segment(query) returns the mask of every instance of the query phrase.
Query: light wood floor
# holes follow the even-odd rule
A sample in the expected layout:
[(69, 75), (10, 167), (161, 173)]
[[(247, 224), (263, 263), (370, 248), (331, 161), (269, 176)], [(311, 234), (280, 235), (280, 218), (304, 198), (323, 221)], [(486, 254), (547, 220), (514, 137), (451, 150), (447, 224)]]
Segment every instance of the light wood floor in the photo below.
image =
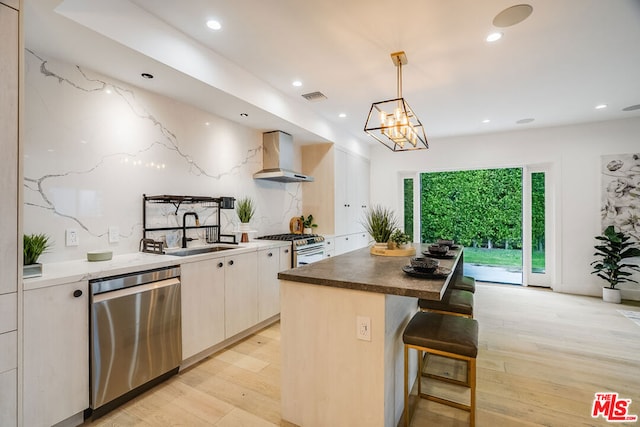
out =
[[(630, 414), (640, 415), (640, 326), (622, 315), (617, 310), (640, 311), (640, 304), (607, 304), (596, 298), (566, 295), (540, 289), (501, 285), (479, 284), (475, 296), (476, 317), (480, 325), (480, 349), (478, 357), (477, 390), (477, 426), (610, 426), (603, 418), (591, 419), (591, 408), (595, 393), (605, 391), (617, 392), (621, 398), (632, 399)], [(280, 419), (280, 388), (279, 323), (183, 372), (152, 390), (86, 426), (262, 426), (285, 425)], [(468, 413), (420, 399), (411, 426), (465, 426), (468, 422)], [(640, 427), (640, 422), (616, 424)]]

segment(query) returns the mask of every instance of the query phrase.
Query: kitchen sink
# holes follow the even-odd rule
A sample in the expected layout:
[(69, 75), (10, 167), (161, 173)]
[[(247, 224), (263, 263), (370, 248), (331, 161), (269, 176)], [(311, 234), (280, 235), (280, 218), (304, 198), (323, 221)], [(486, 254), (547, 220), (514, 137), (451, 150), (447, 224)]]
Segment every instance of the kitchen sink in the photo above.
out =
[(226, 250), (237, 249), (233, 247), (217, 246), (211, 247), (204, 247), (187, 249), (183, 249), (173, 252), (167, 253), (167, 255), (182, 256), (187, 256), (215, 252), (224, 251)]

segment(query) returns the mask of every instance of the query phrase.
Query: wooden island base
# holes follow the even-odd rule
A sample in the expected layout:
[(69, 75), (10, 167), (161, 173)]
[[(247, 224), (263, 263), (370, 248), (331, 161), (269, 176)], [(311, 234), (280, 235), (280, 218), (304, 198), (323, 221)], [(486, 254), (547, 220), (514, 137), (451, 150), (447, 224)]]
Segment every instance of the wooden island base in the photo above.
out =
[[(402, 334), (405, 327), (417, 310), (417, 297), (439, 299), (452, 276), (458, 273), (456, 267), (462, 253), (447, 262), (454, 272), (444, 279), (426, 281), (408, 277), (402, 273), (401, 267), (408, 260), (370, 255), (368, 247), (360, 250), (295, 269), (280, 273), (282, 374), (281, 392), (282, 404), (282, 419), (299, 426), (397, 426), (403, 411), (403, 355)], [(370, 318), (370, 342), (357, 338), (358, 317)], [(413, 354), (410, 377), (415, 379), (417, 363)]]

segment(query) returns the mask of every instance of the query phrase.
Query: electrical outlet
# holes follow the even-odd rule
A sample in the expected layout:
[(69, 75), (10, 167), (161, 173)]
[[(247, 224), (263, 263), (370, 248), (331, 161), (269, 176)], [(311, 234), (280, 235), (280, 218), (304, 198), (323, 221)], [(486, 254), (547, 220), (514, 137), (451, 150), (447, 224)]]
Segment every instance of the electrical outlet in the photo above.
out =
[(108, 237), (109, 243), (115, 243), (119, 242), (119, 228), (116, 226), (110, 226), (108, 229)]
[(79, 238), (77, 229), (66, 229), (65, 238), (65, 243), (67, 247), (72, 246), (78, 246), (79, 244)]
[(357, 339), (367, 341), (371, 341), (371, 321), (370, 317), (361, 316), (357, 316), (357, 328), (356, 335)]

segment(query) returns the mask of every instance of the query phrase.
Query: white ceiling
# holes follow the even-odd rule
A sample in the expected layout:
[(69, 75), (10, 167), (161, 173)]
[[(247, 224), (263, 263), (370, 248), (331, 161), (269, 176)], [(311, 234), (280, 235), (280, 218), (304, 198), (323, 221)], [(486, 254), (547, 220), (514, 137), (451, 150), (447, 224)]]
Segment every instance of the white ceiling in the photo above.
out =
[[(329, 0), (313, 1), (287, 0), (39, 0), (25, 2), (25, 37), (27, 48), (90, 68), (141, 87), (170, 96), (260, 130), (281, 129), (292, 133), (299, 142), (342, 139), (370, 142), (363, 130), (370, 103), (396, 97), (396, 72), (389, 53), (404, 50), (409, 62), (403, 69), (404, 97), (424, 124), (428, 139), (640, 116), (640, 110), (625, 112), (621, 109), (640, 103), (640, 0), (530, 0), (534, 13), (521, 23), (501, 30), (505, 37), (490, 45), (484, 38), (496, 29), (491, 23), (496, 14), (517, 2), (502, 0), (406, 0), (396, 3), (378, 0)], [(328, 97), (326, 101), (308, 102), (300, 95), (318, 90)], [(223, 29), (215, 33), (204, 25), (210, 17), (221, 21)], [(156, 76), (150, 81), (139, 78), (143, 71)], [(535, 118), (531, 124), (515, 124), (519, 119)], [(297, 78), (304, 83), (299, 89), (290, 83)], [(602, 103), (609, 105), (605, 110), (593, 108)], [(247, 112), (250, 117), (240, 118), (240, 112)]]

